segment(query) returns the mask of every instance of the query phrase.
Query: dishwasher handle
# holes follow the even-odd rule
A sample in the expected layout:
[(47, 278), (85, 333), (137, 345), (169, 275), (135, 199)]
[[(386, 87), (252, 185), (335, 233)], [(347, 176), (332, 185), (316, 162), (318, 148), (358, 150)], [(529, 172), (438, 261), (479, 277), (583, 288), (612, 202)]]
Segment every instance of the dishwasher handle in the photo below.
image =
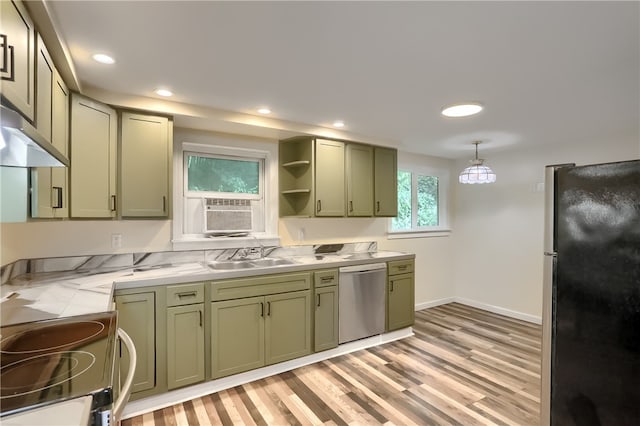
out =
[(342, 274), (347, 273), (365, 273), (386, 270), (387, 266), (386, 263), (374, 263), (372, 264), (364, 264), (346, 267), (339, 268), (339, 272)]
[(118, 336), (125, 345), (129, 354), (129, 366), (127, 376), (121, 390), (118, 398), (115, 402), (113, 407), (112, 414), (113, 424), (117, 424), (120, 418), (125, 405), (128, 401), (131, 393), (137, 362), (137, 355), (135, 346), (129, 335), (122, 329), (118, 327)]

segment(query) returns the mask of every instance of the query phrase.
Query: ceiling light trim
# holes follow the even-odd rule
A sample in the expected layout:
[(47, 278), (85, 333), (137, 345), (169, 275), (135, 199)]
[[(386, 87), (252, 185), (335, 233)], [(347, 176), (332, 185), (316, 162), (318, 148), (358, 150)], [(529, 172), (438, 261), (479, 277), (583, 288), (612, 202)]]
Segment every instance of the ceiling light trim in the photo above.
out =
[(441, 113), (443, 116), (451, 118), (459, 118), (468, 117), (479, 113), (485, 108), (482, 104), (478, 102), (466, 102), (450, 105), (442, 108)]

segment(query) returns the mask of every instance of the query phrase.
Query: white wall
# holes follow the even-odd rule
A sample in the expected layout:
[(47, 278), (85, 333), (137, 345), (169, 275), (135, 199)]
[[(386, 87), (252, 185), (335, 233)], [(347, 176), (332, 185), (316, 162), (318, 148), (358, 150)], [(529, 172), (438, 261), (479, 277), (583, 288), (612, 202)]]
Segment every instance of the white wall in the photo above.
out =
[[(610, 140), (605, 143), (577, 143), (573, 145), (545, 146), (525, 151), (513, 152), (493, 152), (480, 149), (482, 155), (497, 174), (497, 183), (490, 185), (457, 185), (455, 189), (453, 242), (455, 254), (453, 283), (456, 297), (468, 302), (487, 307), (493, 306), (504, 312), (512, 311), (524, 317), (540, 318), (542, 310), (542, 278), (544, 210), (544, 193), (535, 191), (536, 184), (544, 181), (544, 165), (566, 163), (587, 164), (627, 160), (640, 158), (640, 139), (620, 141)], [(458, 171), (466, 167), (466, 161), (458, 161), (456, 165)]]
[[(162, 221), (139, 220), (119, 221), (104, 221), (67, 220), (63, 221), (45, 221), (21, 223), (2, 223), (0, 227), (0, 239), (1, 243), (0, 264), (4, 265), (20, 259), (81, 255), (88, 255), (137, 252), (146, 251), (164, 251), (171, 250), (171, 222), (166, 220)], [(118, 249), (111, 249), (111, 234), (122, 234), (122, 247)]]

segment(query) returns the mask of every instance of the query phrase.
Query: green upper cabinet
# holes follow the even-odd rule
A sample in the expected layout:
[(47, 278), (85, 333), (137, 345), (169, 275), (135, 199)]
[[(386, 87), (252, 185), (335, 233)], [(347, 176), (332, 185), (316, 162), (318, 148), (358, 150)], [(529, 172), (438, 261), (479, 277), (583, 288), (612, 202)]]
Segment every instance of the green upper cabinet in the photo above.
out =
[(117, 116), (116, 111), (108, 106), (74, 93), (72, 94), (70, 148), (72, 164), (70, 170), (70, 216), (76, 218), (115, 218), (117, 205), (116, 190), (116, 158), (117, 136)]
[[(156, 331), (155, 316), (155, 292), (146, 292), (144, 293), (116, 295), (115, 300), (118, 313), (118, 326), (124, 330), (131, 338), (136, 348), (137, 356), (137, 365), (133, 380), (132, 393), (138, 392), (154, 388), (156, 384), (155, 373), (155, 361), (156, 357), (155, 336)], [(121, 351), (122, 358), (120, 364), (121, 377), (126, 377), (129, 363), (127, 351)]]
[(389, 148), (374, 147), (374, 216), (394, 217), (397, 216), (397, 150)]
[(1, 72), (0, 92), (3, 99), (7, 101), (17, 110), (30, 120), (34, 122), (35, 110), (35, 69), (34, 63), (35, 53), (35, 33), (34, 26), (23, 3), (18, 0), (4, 0), (0, 2), (1, 41), (5, 53)]
[[(55, 68), (40, 36), (37, 37), (37, 55), (36, 59), (38, 88), (36, 118), (38, 131), (54, 145), (60, 153), (67, 157), (69, 141), (69, 90)], [(63, 218), (68, 217), (68, 168), (31, 168), (32, 190), (31, 216), (41, 218)]]
[(344, 172), (345, 160), (345, 150), (344, 143), (330, 140), (316, 139), (315, 146), (315, 215), (325, 217), (340, 217), (345, 215), (345, 176)]
[(415, 307), (414, 260), (405, 260), (388, 262), (387, 303), (386, 328), (389, 331), (411, 326), (414, 322)]
[(308, 137), (296, 137), (279, 141), (279, 204), (281, 217), (370, 217), (375, 216), (392, 217), (397, 215), (397, 153), (396, 149), (376, 147), (370, 145)]
[(123, 112), (121, 117), (120, 172), (121, 217), (169, 217), (170, 205), (171, 168), (172, 150), (172, 122), (166, 117), (155, 116)]
[(373, 216), (373, 147), (365, 145), (355, 144), (347, 144), (346, 149), (346, 166), (347, 188), (347, 216)]

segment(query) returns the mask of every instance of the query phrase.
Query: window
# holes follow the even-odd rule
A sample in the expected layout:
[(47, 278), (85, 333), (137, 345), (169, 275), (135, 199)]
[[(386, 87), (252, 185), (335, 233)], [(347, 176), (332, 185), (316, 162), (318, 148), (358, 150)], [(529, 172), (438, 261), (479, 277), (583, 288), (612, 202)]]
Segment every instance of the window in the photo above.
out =
[(187, 194), (193, 196), (208, 196), (218, 198), (245, 198), (260, 199), (262, 188), (261, 182), (263, 163), (262, 159), (240, 158), (235, 158), (224, 156), (219, 156), (188, 152), (185, 152), (185, 169), (187, 170), (186, 189)]
[(398, 215), (391, 219), (390, 234), (412, 234), (437, 231), (448, 231), (447, 227), (448, 223), (446, 206), (448, 182), (448, 171), (424, 169), (404, 170), (398, 170)]

